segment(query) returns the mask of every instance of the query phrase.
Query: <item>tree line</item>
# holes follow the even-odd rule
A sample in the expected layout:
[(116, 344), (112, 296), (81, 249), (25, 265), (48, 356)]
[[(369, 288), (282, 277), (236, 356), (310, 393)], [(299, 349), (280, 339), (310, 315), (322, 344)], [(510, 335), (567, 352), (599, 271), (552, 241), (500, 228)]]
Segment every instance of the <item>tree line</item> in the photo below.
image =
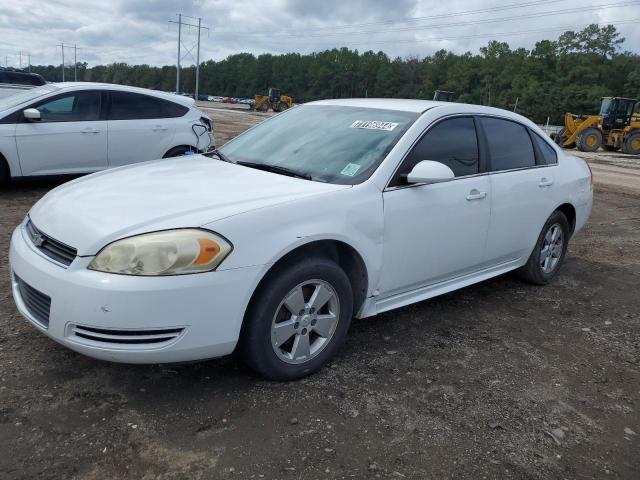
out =
[[(276, 87), (293, 96), (296, 103), (318, 99), (353, 97), (389, 97), (431, 99), (436, 89), (455, 92), (459, 102), (489, 105), (516, 111), (542, 124), (550, 117), (551, 123), (559, 124), (565, 111), (577, 113), (596, 113), (602, 96), (624, 96), (638, 98), (640, 94), (640, 57), (638, 53), (619, 50), (624, 40), (612, 25), (600, 27), (594, 24), (578, 32), (566, 31), (555, 40), (541, 40), (530, 50), (523, 48), (511, 49), (506, 42), (490, 41), (476, 53), (457, 54), (443, 49), (427, 57), (392, 58), (382, 52), (352, 50), (345, 47), (308, 54), (289, 53), (280, 55), (239, 53), (220, 61), (208, 60), (200, 65), (200, 93), (236, 97), (251, 97), (257, 93), (265, 93), (269, 87)], [(85, 62), (77, 65), (78, 80), (131, 85), (167, 91), (175, 91), (176, 66), (131, 65), (122, 63), (89, 67)], [(32, 71), (42, 74), (48, 81), (61, 81), (61, 66), (32, 66)], [(192, 92), (195, 81), (195, 65), (181, 70), (181, 91)], [(73, 73), (67, 69), (67, 80)]]

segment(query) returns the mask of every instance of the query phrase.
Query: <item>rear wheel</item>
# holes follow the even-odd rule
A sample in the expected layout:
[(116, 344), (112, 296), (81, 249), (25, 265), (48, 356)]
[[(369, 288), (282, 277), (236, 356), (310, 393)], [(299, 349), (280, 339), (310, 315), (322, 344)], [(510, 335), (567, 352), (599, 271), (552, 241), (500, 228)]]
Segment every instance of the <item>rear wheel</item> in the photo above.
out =
[(586, 129), (578, 135), (577, 140), (577, 147), (580, 151), (587, 152), (594, 152), (598, 150), (602, 144), (602, 135), (601, 131), (593, 127), (591, 127)]
[(269, 109), (269, 102), (267, 101), (265, 101), (260, 104), (258, 109), (256, 110), (263, 112), (267, 112)]
[(2, 186), (7, 183), (10, 177), (9, 170), (4, 160), (1, 155), (0, 158), (0, 186)]
[(353, 313), (353, 294), (348, 277), (337, 264), (325, 258), (311, 258), (277, 269), (255, 294), (244, 321), (240, 342), (240, 354), (248, 365), (266, 378), (281, 381), (297, 379), (317, 371), (336, 353), (346, 336)]
[(628, 135), (624, 142), (623, 147), (623, 152), (627, 154), (640, 155), (640, 132), (635, 132), (629, 135)]
[(550, 282), (555, 276), (559, 270), (564, 260), (568, 243), (570, 233), (568, 221), (565, 215), (559, 211), (555, 211), (549, 218), (545, 224), (539, 236), (533, 251), (530, 256), (526, 264), (517, 271), (518, 275), (524, 280), (531, 283), (539, 285), (544, 285)]
[(171, 149), (162, 157), (165, 158), (169, 158), (181, 156), (185, 155), (187, 152), (192, 151), (191, 147), (185, 146), (179, 146)]

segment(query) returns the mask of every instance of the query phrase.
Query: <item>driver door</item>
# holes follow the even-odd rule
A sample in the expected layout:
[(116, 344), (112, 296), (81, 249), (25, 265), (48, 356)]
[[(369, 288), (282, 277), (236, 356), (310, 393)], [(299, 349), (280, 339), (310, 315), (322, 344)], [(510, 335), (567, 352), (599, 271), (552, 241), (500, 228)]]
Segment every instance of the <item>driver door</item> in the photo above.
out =
[(39, 109), (41, 116), (41, 121), (29, 121), (23, 120), (17, 124), (15, 132), (17, 148), (23, 175), (41, 175), (87, 173), (107, 168), (107, 122), (101, 119), (100, 113), (101, 105), (101, 93), (97, 91), (76, 91), (51, 98), (29, 107)]
[[(464, 275), (480, 269), (484, 260), (490, 214), (491, 194), (489, 177), (484, 172), (483, 160), (479, 153), (475, 124), (473, 117), (453, 117), (441, 121), (427, 131), (411, 150), (383, 195), (385, 226), (384, 230), (383, 267), (380, 284), (380, 296), (388, 296), (412, 290)], [(417, 163), (423, 160), (438, 161), (450, 167), (457, 178), (441, 183), (408, 185), (405, 177)]]

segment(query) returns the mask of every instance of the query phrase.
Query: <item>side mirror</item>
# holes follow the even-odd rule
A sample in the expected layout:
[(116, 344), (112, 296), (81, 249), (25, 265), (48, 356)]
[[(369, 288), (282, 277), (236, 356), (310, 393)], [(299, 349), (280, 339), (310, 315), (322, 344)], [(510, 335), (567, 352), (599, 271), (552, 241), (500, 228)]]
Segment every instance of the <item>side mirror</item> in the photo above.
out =
[(40, 111), (34, 108), (28, 108), (23, 111), (24, 118), (29, 121), (40, 121), (41, 119), (41, 115)]
[(439, 162), (427, 160), (423, 160), (416, 164), (407, 177), (407, 182), (410, 184), (424, 183), (429, 184), (449, 181), (454, 179), (455, 175), (449, 167)]

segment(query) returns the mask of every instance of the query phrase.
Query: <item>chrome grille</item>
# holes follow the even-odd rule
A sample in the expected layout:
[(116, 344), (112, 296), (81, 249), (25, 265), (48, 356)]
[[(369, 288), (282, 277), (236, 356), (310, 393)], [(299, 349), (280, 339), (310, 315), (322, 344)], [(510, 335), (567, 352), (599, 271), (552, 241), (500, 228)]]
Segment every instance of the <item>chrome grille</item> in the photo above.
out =
[(177, 338), (183, 332), (184, 328), (148, 329), (110, 329), (77, 325), (71, 325), (70, 330), (72, 335), (80, 339), (88, 340), (101, 343), (127, 345), (140, 345), (151, 344), (155, 345), (169, 342)]
[(71, 264), (77, 255), (77, 251), (76, 249), (54, 239), (45, 234), (38, 229), (29, 218), (26, 225), (26, 231), (33, 245), (45, 255), (59, 263), (68, 266)]
[(50, 309), (51, 303), (51, 298), (43, 293), (33, 288), (16, 275), (14, 275), (20, 296), (28, 312), (39, 324), (45, 328), (48, 328), (49, 324)]

